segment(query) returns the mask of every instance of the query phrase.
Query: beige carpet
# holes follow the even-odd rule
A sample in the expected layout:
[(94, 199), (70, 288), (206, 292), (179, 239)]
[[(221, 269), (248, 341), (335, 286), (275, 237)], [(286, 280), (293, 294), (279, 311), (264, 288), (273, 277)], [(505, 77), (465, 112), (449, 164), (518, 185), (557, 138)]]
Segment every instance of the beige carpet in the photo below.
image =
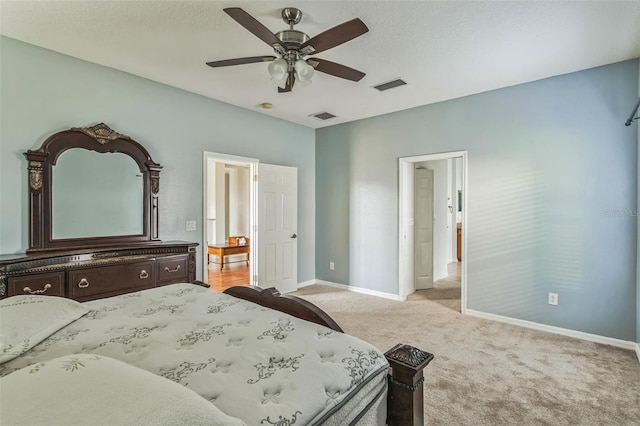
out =
[(460, 281), (446, 279), (442, 279), (434, 282), (432, 289), (427, 290), (423, 290), (418, 293), (420, 298), (427, 299), (457, 312), (461, 312), (461, 285)]
[(397, 302), (319, 285), (311, 285), (291, 294), (307, 299), (329, 313), (346, 332), (371, 343), (385, 352), (398, 342), (407, 343), (434, 354), (436, 359), (425, 369), (425, 424), (430, 425), (640, 425), (640, 365), (634, 351), (626, 350), (467, 316), (427, 299), (423, 291), (415, 293), (405, 302)]

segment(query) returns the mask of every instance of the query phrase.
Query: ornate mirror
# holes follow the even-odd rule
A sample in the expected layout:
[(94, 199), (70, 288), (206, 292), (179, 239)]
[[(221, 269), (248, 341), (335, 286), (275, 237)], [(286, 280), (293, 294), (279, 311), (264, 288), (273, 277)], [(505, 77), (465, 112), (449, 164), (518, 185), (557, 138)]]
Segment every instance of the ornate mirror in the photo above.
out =
[(28, 160), (29, 186), (29, 247), (28, 252), (82, 248), (158, 240), (158, 201), (160, 165), (154, 162), (145, 148), (129, 137), (118, 133), (102, 123), (88, 128), (74, 128), (54, 134), (43, 143), (40, 149), (23, 153)]

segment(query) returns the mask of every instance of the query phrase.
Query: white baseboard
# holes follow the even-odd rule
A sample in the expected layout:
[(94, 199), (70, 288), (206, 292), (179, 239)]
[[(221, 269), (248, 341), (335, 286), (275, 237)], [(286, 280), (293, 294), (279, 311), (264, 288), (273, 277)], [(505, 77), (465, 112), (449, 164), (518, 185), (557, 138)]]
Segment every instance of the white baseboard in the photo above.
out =
[(321, 280), (316, 279), (297, 284), (299, 288), (304, 287), (309, 285), (316, 284), (324, 285), (341, 289), (357, 293), (374, 296), (397, 301), (404, 301), (399, 295), (356, 287), (332, 282)]
[(473, 310), (467, 308), (466, 314), (475, 317), (497, 321), (523, 327), (551, 333), (585, 340), (631, 350), (635, 349), (640, 359), (640, 353), (635, 342), (622, 340), (583, 332), (547, 325), (529, 321), (512, 318)]
[(311, 285), (316, 284), (316, 280), (315, 279), (311, 279), (313, 280), (310, 280), (303, 282), (297, 284), (298, 289), (304, 287)]
[[(640, 363), (640, 343), (607, 337), (538, 323), (524, 320), (467, 309), (466, 314), (471, 316), (510, 324), (527, 328), (580, 339), (608, 345), (625, 349), (634, 350)], [(357, 293), (379, 297), (396, 301), (404, 301), (404, 299), (398, 295), (341, 284), (317, 279), (313, 279), (298, 284), (298, 289), (315, 284), (324, 285)]]

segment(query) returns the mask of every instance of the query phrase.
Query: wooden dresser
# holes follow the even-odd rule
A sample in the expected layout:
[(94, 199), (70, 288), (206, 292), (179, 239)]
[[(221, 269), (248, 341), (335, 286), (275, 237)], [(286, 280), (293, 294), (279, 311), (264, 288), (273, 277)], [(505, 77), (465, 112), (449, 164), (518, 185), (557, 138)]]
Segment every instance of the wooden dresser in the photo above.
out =
[(196, 243), (178, 241), (140, 244), (132, 244), (82, 250), (58, 251), (47, 253), (7, 255), (0, 256), (0, 298), (23, 294), (39, 294), (65, 297), (81, 301), (87, 301), (175, 283), (188, 282), (196, 282)]
[(28, 184), (28, 248), (24, 254), (0, 255), (0, 298), (24, 294), (36, 294), (60, 296), (83, 302), (175, 283), (196, 281), (196, 243), (180, 241), (160, 242), (158, 222), (161, 165), (153, 161), (147, 150), (139, 143), (128, 136), (118, 133), (103, 123), (88, 127), (75, 127), (55, 133), (47, 138), (39, 149), (26, 151)]

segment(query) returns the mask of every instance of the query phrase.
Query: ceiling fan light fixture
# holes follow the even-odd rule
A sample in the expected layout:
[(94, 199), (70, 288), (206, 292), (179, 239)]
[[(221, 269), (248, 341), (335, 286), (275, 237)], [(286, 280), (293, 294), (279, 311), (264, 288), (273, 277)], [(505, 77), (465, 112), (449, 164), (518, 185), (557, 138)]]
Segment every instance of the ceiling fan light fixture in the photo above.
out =
[(300, 59), (295, 62), (294, 67), (298, 83), (303, 87), (308, 85), (311, 83), (311, 79), (315, 71), (315, 69), (304, 60)]
[(268, 66), (268, 70), (270, 77), (270, 79), (280, 87), (283, 88), (285, 87), (288, 74), (288, 65), (287, 61), (282, 58), (278, 58), (270, 63)]
[(285, 89), (287, 85), (288, 78), (288, 74), (285, 74), (285, 75), (282, 79), (278, 80), (273, 80), (280, 89)]

